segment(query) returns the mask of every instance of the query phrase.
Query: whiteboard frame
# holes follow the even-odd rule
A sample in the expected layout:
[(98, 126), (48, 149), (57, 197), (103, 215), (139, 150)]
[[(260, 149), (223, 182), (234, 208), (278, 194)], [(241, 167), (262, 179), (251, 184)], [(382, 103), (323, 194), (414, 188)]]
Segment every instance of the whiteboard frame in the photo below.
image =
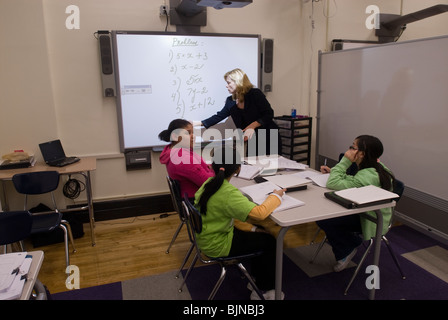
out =
[[(149, 144), (144, 146), (132, 147), (126, 146), (125, 139), (125, 131), (123, 123), (122, 103), (121, 98), (122, 95), (120, 81), (120, 72), (118, 62), (118, 56), (117, 35), (140, 35), (165, 36), (208, 37), (213, 37), (220, 38), (227, 37), (240, 38), (257, 39), (258, 44), (257, 63), (256, 61), (257, 71), (256, 79), (250, 78), (252, 83), (259, 88), (261, 88), (261, 78), (262, 69), (261, 62), (262, 60), (261, 35), (257, 34), (204, 33), (192, 34), (172, 32), (143, 31), (112, 30), (111, 35), (113, 52), (114, 68), (117, 95), (116, 96), (119, 138), (120, 151), (124, 153), (135, 150), (148, 150), (146, 149), (160, 150), (163, 146), (168, 144), (163, 141), (157, 144)], [(222, 80), (223, 73), (216, 76), (216, 81)], [(222, 101), (218, 111), (224, 106), (224, 101)], [(201, 119), (187, 119), (190, 120), (203, 120)], [(244, 66), (237, 66), (242, 68), (244, 71)], [(216, 113), (214, 112), (209, 115), (211, 116)]]

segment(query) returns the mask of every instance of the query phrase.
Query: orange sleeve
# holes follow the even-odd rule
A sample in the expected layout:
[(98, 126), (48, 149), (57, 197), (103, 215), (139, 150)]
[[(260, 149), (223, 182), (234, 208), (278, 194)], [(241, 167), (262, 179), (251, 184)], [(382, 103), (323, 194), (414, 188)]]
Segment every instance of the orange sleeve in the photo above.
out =
[(237, 219), (235, 219), (234, 222), (234, 227), (242, 231), (251, 232), (254, 225), (250, 223), (246, 222), (243, 222)]
[(275, 209), (281, 204), (281, 202), (280, 198), (273, 194), (271, 194), (271, 195), (267, 197), (265, 201), (260, 205), (256, 206), (249, 212), (249, 216), (255, 219), (262, 220), (263, 220), (270, 215), (273, 211)]

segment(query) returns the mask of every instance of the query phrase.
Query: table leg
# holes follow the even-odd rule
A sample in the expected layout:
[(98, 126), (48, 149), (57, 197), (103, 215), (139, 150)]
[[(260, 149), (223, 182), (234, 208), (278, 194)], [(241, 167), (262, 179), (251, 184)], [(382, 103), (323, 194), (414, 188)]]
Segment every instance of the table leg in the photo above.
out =
[(86, 191), (88, 206), (89, 217), (91, 233), (92, 246), (96, 245), (95, 235), (94, 231), (95, 225), (94, 212), (93, 205), (92, 192), (90, 175), (90, 171), (89, 171), (81, 173), (85, 177)]
[[(377, 216), (376, 225), (377, 225), (376, 230), (375, 244), (374, 255), (373, 264), (379, 268), (379, 262), (381, 246), (382, 236), (383, 222), (383, 218), (382, 214), (380, 210), (375, 210), (376, 216)], [(375, 297), (375, 290), (377, 290), (373, 287), (370, 291), (369, 299), (374, 301)]]
[(276, 260), (275, 283), (275, 297), (276, 301), (281, 299), (282, 286), (282, 282), (283, 260), (283, 253), (284, 237), (289, 228), (290, 227), (282, 227), (279, 232), (277, 236), (276, 243)]

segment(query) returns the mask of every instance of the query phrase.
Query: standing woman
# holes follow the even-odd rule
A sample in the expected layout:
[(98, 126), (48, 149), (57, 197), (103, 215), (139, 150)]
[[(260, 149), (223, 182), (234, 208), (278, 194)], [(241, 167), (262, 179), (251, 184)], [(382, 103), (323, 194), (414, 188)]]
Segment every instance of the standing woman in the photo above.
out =
[(242, 70), (237, 68), (228, 72), (224, 75), (224, 79), (227, 83), (226, 88), (231, 95), (227, 98), (223, 109), (207, 119), (197, 122), (193, 122), (194, 125), (202, 125), (208, 128), (231, 116), (236, 127), (244, 132), (244, 140), (247, 141), (255, 135), (260, 140), (266, 139), (265, 150), (259, 148), (257, 143), (256, 155), (273, 154), (278, 154), (281, 149), (281, 141), (279, 135), (275, 142), (271, 146), (270, 139), (270, 129), (278, 130), (278, 127), (273, 120), (274, 112), (270, 104), (261, 90), (253, 86), (248, 77)]

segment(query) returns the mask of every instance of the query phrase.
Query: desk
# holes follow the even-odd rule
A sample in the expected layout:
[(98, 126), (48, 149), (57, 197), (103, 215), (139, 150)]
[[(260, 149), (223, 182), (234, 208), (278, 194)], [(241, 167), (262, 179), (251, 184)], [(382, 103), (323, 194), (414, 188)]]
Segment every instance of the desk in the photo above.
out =
[[(94, 221), (94, 215), (90, 172), (96, 170), (96, 157), (81, 157), (81, 160), (73, 164), (62, 167), (54, 167), (41, 163), (36, 163), (33, 167), (7, 170), (0, 170), (0, 179), (2, 182), (6, 180), (11, 180), (14, 175), (20, 173), (43, 171), (58, 171), (60, 175), (80, 174), (84, 177), (85, 181), (87, 201), (88, 203), (87, 207), (80, 208), (84, 210), (87, 209), (89, 213), (89, 218), (91, 230), (91, 234), (92, 246), (95, 246)], [(2, 204), (4, 210), (8, 210), (7, 198), (5, 192), (5, 187), (3, 186), (4, 197), (6, 204)], [(64, 210), (60, 210), (61, 212), (70, 211), (70, 209), (66, 209)]]
[[(309, 183), (308, 189), (287, 193), (291, 196), (305, 202), (304, 206), (294, 208), (270, 214), (270, 218), (281, 227), (277, 237), (276, 260), (276, 277), (275, 281), (276, 299), (279, 299), (281, 295), (283, 260), (283, 242), (285, 234), (291, 226), (332, 218), (369, 211), (375, 211), (377, 215), (377, 227), (375, 243), (374, 260), (374, 265), (378, 266), (382, 233), (383, 219), (380, 209), (396, 206), (395, 200), (389, 203), (356, 209), (347, 209), (340, 205), (328, 199), (323, 195), (330, 189), (320, 187)], [(238, 188), (256, 183), (252, 180), (246, 180), (235, 177), (229, 181)], [(373, 301), (375, 294), (375, 288), (371, 289), (369, 298)], [(283, 172), (287, 174), (291, 172)]]

